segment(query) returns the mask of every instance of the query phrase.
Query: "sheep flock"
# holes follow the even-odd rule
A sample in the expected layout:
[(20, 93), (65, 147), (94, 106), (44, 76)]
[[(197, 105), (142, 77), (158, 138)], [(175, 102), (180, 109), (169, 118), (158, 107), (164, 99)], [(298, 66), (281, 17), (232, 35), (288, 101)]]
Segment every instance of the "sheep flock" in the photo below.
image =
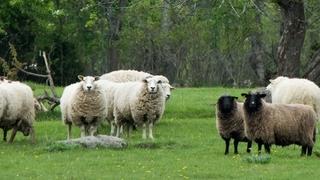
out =
[[(239, 101), (237, 96), (224, 94), (218, 98), (215, 109), (215, 118), (217, 131), (226, 144), (224, 154), (228, 155), (231, 138), (234, 144), (234, 153), (238, 154), (238, 143), (247, 142), (247, 153), (252, 152), (252, 142), (257, 143), (259, 155), (263, 145), (266, 152), (271, 154), (271, 145), (286, 146), (293, 144), (301, 146), (301, 156), (312, 154), (317, 132), (317, 123), (320, 117), (320, 88), (314, 83), (308, 79), (290, 78), (281, 76), (270, 80), (270, 84), (265, 88), (242, 93), (243, 100)], [(142, 138), (154, 140), (153, 130), (160, 121), (165, 111), (166, 104), (170, 99), (173, 88), (167, 77), (160, 75), (154, 75), (146, 72), (133, 70), (118, 70), (98, 76), (78, 76), (78, 82), (69, 85), (64, 88), (60, 101), (62, 123), (66, 125), (66, 140), (73, 139), (72, 132), (72, 126), (80, 128), (81, 137), (99, 135), (98, 128), (105, 123), (109, 124), (111, 136), (128, 137), (133, 129), (142, 130)], [(0, 127), (3, 131), (3, 140), (7, 142), (7, 132), (12, 129), (9, 143), (13, 142), (17, 132), (21, 132), (26, 136), (30, 136), (31, 142), (35, 144), (35, 130), (34, 126), (35, 116), (35, 108), (39, 106), (30, 87), (22, 82), (8, 80), (0, 77)]]

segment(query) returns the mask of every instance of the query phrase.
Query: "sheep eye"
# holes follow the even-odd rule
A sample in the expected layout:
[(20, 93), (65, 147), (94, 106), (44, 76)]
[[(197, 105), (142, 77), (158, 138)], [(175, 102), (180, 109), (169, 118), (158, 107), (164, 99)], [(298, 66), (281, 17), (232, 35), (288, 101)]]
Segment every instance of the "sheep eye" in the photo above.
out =
[(162, 83), (161, 79), (160, 81), (159, 79), (158, 83)]

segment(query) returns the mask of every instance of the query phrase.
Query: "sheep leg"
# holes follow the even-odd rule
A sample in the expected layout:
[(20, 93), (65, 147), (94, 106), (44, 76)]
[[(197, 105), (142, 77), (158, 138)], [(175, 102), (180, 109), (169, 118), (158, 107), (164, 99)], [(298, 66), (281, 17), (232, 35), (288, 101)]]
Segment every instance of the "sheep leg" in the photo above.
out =
[(258, 154), (261, 154), (262, 143), (260, 141), (258, 144)]
[(70, 123), (67, 124), (68, 126), (67, 132), (68, 130), (67, 134), (68, 132), (67, 136), (67, 140), (70, 140), (71, 138), (71, 136), (72, 124)]
[(113, 136), (115, 135), (115, 122), (113, 121), (110, 123), (111, 127), (110, 135)]
[(301, 156), (307, 155), (306, 154), (307, 146), (305, 144), (303, 147), (302, 145), (301, 152)]
[(91, 126), (89, 130), (90, 136), (94, 136), (97, 131), (97, 126)]
[(84, 137), (85, 137), (86, 133), (86, 129), (84, 125), (81, 125), (80, 128), (81, 134), (81, 138)]
[(143, 134), (142, 133), (142, 138), (145, 139), (147, 138), (146, 133), (146, 124), (144, 123), (142, 128)]
[(236, 139), (234, 139), (234, 154), (238, 154), (238, 147), (239, 141)]
[(8, 131), (5, 127), (3, 130), (3, 139), (6, 143), (7, 139), (7, 131)]
[(121, 125), (120, 128), (119, 132), (120, 130), (120, 134), (124, 135), (123, 134), (123, 126), (125, 125)]
[(251, 151), (252, 145), (252, 141), (248, 141), (247, 146), (247, 153), (250, 153)]
[(225, 141), (225, 146), (226, 144), (225, 149), (225, 153), (224, 153), (226, 156), (229, 152), (229, 150), (230, 138), (223, 138)]
[(116, 133), (116, 137), (120, 137), (120, 125), (117, 125), (116, 128), (117, 132)]
[(270, 145), (268, 144), (264, 144), (265, 151), (269, 154), (271, 153), (270, 149)]
[(153, 140), (154, 140), (153, 133), (153, 123), (149, 123), (148, 129), (149, 127), (148, 131), (149, 129), (149, 138)]
[(311, 146), (307, 146), (307, 156), (311, 156), (312, 155), (312, 151), (313, 147)]
[(10, 143), (12, 143), (16, 135), (18, 127), (14, 127), (12, 131), (11, 136), (9, 142)]
[(130, 132), (130, 130), (132, 126), (130, 125), (132, 124), (127, 123), (124, 128), (125, 128), (126, 132), (126, 136), (129, 138), (131, 130)]

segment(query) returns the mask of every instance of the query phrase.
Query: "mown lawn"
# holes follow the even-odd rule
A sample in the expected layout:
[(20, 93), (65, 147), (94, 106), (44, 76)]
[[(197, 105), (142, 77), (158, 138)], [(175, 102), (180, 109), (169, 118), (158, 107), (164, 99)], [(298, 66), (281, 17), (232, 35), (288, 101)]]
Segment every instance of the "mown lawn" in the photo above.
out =
[[(53, 142), (66, 138), (66, 127), (61, 123), (59, 108), (56, 112), (42, 113), (38, 114), (35, 125), (37, 136), (37, 145), (31, 145), (29, 139), (24, 137), (19, 133), (14, 143), (8, 144), (0, 141), (0, 179), (151, 179), (229, 179), (233, 178), (246, 179), (317, 179), (320, 175), (320, 159), (314, 154), (310, 157), (300, 157), (300, 147), (292, 146), (284, 148), (272, 146), (271, 160), (267, 164), (251, 163), (246, 162), (249, 155), (245, 152), (245, 144), (241, 143), (239, 149), (240, 155), (231, 154), (224, 156), (224, 142), (217, 133), (214, 116), (214, 105), (218, 97), (226, 93), (239, 96), (241, 92), (247, 92), (247, 89), (222, 88), (179, 88), (172, 93), (172, 97), (167, 104), (165, 115), (155, 128), (155, 142), (141, 140), (141, 130), (135, 131), (128, 141), (128, 147), (122, 150), (106, 149), (99, 148), (95, 149), (74, 148), (62, 151), (49, 151)], [(31, 86), (36, 90), (36, 94), (41, 93), (40, 87), (33, 84)], [(73, 136), (80, 136), (79, 129), (74, 127)], [(314, 150), (320, 152), (319, 138)], [(100, 132), (109, 132), (109, 127), (100, 128)], [(142, 142), (151, 145), (147, 148), (139, 146)], [(253, 154), (257, 154), (257, 148), (254, 144)], [(233, 153), (233, 147), (229, 150)], [(63, 92), (59, 88), (59, 93)]]

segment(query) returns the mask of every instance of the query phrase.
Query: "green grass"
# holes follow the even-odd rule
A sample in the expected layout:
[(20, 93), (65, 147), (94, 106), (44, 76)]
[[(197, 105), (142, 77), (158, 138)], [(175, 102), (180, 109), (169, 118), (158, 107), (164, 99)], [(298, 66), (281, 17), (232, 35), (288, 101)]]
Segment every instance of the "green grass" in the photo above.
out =
[[(172, 93), (172, 97), (167, 105), (164, 117), (155, 127), (154, 135), (156, 139), (154, 142), (141, 140), (141, 130), (136, 131), (128, 140), (128, 148), (121, 150), (97, 148), (93, 149), (86, 149), (79, 147), (70, 147), (58, 146), (53, 142), (66, 139), (66, 128), (61, 122), (59, 109), (54, 112), (42, 113), (38, 115), (35, 125), (37, 136), (37, 145), (31, 145), (29, 139), (18, 134), (13, 144), (0, 142), (0, 179), (231, 179), (235, 178), (244, 179), (317, 179), (320, 175), (319, 167), (320, 159), (315, 154), (310, 157), (300, 157), (300, 147), (296, 146), (284, 147), (286, 148), (272, 146), (272, 154), (268, 157), (257, 158), (257, 147), (254, 143), (252, 156), (245, 153), (246, 144), (240, 142), (239, 149), (240, 155), (229, 154), (224, 156), (224, 142), (217, 133), (214, 116), (214, 105), (219, 96), (227, 93), (239, 96), (242, 91), (247, 93), (248, 89), (218, 88), (179, 88)], [(73, 128), (74, 137), (80, 136), (79, 128)], [(32, 84), (37, 93), (41, 93), (38, 85)], [(104, 133), (109, 131), (109, 126), (99, 129)], [(320, 145), (316, 143), (314, 150), (320, 150)], [(57, 92), (62, 93), (60, 87)], [(232, 147), (229, 152), (234, 152)]]

